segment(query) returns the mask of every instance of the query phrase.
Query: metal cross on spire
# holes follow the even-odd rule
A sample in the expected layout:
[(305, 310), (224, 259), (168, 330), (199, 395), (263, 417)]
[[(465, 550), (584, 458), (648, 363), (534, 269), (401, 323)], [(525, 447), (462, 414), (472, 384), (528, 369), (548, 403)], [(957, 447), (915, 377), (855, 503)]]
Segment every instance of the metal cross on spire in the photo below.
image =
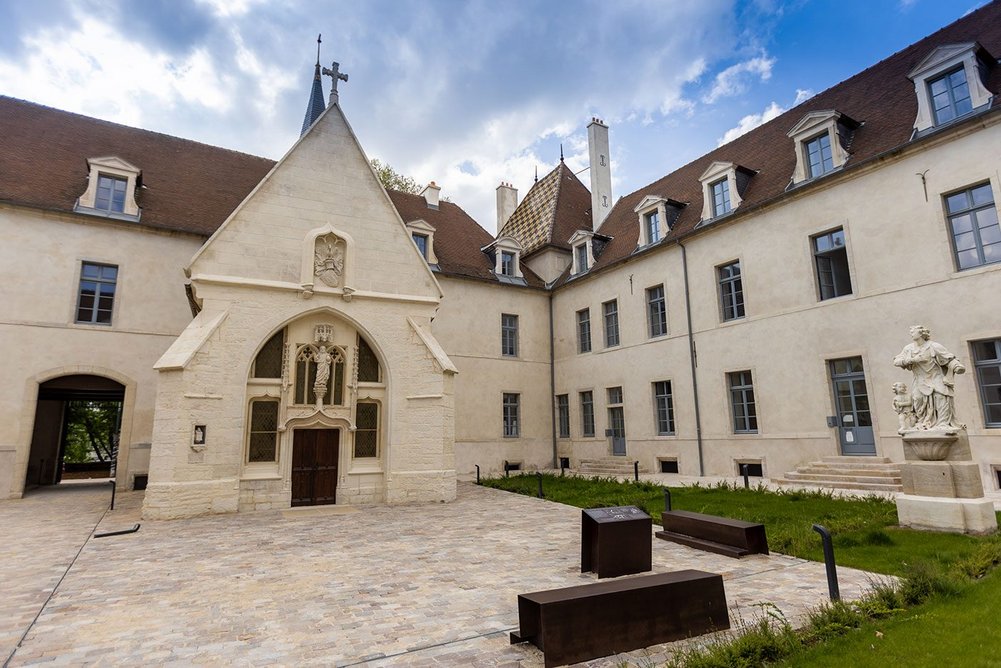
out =
[(331, 68), (324, 67), (322, 70), (322, 74), (332, 77), (332, 87), (330, 93), (330, 105), (337, 104), (339, 99), (337, 89), (338, 80), (348, 82), (349, 74), (339, 72), (339, 62), (333, 62)]

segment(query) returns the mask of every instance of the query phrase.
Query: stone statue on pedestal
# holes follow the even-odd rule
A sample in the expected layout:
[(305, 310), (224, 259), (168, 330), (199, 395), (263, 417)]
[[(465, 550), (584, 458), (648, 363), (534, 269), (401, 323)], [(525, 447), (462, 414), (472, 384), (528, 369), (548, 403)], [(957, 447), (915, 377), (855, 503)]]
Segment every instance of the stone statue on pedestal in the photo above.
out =
[(910, 334), (913, 340), (893, 360), (894, 365), (912, 372), (913, 378), (910, 388), (910, 398), (914, 415), (914, 425), (904, 429), (902, 421), (900, 434), (912, 430), (939, 430), (954, 433), (966, 427), (956, 420), (954, 402), (954, 375), (965, 373), (966, 369), (953, 354), (940, 344), (930, 340), (930, 330), (922, 325), (915, 325), (910, 328)]

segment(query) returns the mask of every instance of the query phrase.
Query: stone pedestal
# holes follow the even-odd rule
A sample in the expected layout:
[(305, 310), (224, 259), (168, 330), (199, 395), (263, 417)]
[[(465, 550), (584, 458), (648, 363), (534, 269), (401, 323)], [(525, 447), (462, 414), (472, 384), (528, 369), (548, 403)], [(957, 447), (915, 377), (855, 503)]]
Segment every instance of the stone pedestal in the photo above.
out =
[(973, 462), (965, 432), (929, 431), (908, 432), (903, 437), (906, 462), (901, 467), (903, 492), (896, 500), (899, 523), (903, 526), (917, 529), (980, 534), (997, 531), (997, 522), (992, 502), (984, 498), (984, 492), (978, 464)]

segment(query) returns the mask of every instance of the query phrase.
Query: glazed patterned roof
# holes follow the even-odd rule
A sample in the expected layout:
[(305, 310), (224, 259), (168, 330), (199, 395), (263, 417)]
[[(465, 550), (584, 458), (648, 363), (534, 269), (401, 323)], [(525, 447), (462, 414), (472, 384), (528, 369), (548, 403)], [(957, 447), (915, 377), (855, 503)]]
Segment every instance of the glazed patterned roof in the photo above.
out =
[(561, 160), (558, 166), (533, 186), (498, 233), (498, 237), (509, 236), (518, 240), (523, 245), (523, 253), (526, 257), (538, 249), (550, 245), (569, 250), (567, 241), (577, 229), (591, 229), (590, 192)]

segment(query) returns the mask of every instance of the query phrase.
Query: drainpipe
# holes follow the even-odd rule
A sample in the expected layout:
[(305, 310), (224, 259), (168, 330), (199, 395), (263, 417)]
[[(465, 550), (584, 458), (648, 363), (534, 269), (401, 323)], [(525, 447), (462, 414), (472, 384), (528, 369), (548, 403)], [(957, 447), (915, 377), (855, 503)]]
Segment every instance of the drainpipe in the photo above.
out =
[(557, 443), (557, 425), (555, 389), (554, 343), (554, 305), (553, 301), (554, 293), (550, 287), (549, 296), (549, 355), (550, 377), (551, 424), (551, 435), (553, 462), (554, 469), (559, 467)]
[(682, 254), (687, 322), (689, 345), (689, 352), (691, 368), (696, 425), (697, 446), (699, 462), (699, 477), (704, 476), (703, 442), (697, 376), (697, 354), (694, 337), (692, 321), (687, 255), (686, 248), (683, 243), (679, 242)]

